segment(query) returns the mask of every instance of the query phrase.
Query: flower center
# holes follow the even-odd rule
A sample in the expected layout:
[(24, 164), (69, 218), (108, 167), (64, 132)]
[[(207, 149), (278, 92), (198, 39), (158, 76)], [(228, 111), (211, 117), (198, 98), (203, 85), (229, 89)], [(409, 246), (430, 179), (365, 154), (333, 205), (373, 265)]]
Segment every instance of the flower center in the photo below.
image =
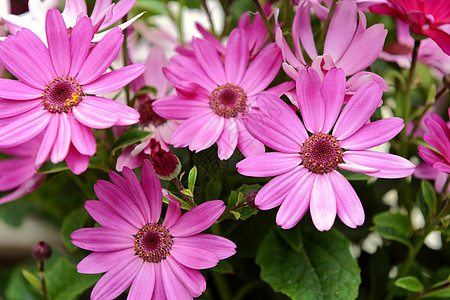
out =
[(303, 165), (311, 172), (318, 174), (328, 173), (336, 169), (339, 169), (338, 164), (343, 163), (343, 152), (335, 137), (331, 135), (321, 133), (317, 133), (312, 135), (309, 139), (304, 142), (300, 155), (301, 156)]
[(44, 108), (53, 113), (61, 113), (63, 112), (68, 113), (72, 107), (77, 105), (82, 100), (83, 92), (80, 85), (76, 81), (73, 77), (59, 77), (52, 80), (43, 91), (43, 104)]
[(152, 103), (155, 101), (146, 95), (144, 95), (139, 97), (140, 102), (138, 112), (139, 110), (140, 117), (139, 121), (142, 126), (147, 126), (151, 124), (155, 126), (159, 126), (167, 122), (167, 119), (164, 118), (155, 113), (152, 107)]
[(215, 113), (226, 118), (235, 117), (240, 113), (244, 112), (246, 108), (246, 101), (247, 97), (242, 88), (241, 87), (228, 83), (227, 84), (219, 86), (212, 92), (210, 102), (210, 106)]
[(150, 262), (156, 263), (160, 262), (164, 259), (170, 255), (170, 251), (172, 247), (173, 243), (173, 237), (165, 227), (161, 224), (153, 223), (149, 223), (142, 227), (139, 231), (134, 237), (135, 238), (134, 245), (135, 254), (137, 255), (145, 261)]

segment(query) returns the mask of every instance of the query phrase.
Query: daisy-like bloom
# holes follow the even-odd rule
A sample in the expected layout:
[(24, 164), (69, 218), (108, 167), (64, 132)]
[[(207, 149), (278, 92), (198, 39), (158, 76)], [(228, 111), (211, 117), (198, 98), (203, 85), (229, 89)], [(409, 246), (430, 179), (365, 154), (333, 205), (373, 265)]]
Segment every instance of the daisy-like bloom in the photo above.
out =
[[(44, 1), (36, 0), (28, 0), (29, 12), (22, 15), (18, 15), (8, 14), (3, 18), (10, 32), (15, 35), (21, 28), (26, 28), (34, 32), (42, 41), (46, 42), (46, 28), (45, 21), (48, 10), (56, 7), (59, 1), (51, 0)], [(123, 17), (133, 6), (137, 0), (121, 0), (112, 5), (111, 0), (103, 0), (101, 1), (96, 1), (90, 18), (92, 19), (93, 25), (94, 42), (98, 42), (105, 34), (95, 34), (107, 28)], [(68, 30), (71, 31), (79, 19), (87, 15), (87, 6), (85, 0), (66, 0), (64, 9), (62, 14)], [(126, 28), (132, 22), (127, 22), (119, 27), (122, 29)]]
[[(36, 190), (44, 178), (44, 174), (37, 174), (34, 160), (40, 144), (42, 137), (36, 137), (25, 143), (14, 147), (6, 148), (0, 148), (0, 151), (14, 157), (0, 161), (0, 191), (8, 191), (14, 189), (14, 191), (0, 198), (0, 205), (20, 198)], [(0, 107), (1, 107), (3, 100), (0, 100)]]
[[(313, 10), (317, 16), (317, 17), (323, 21), (325, 21), (328, 15), (329, 9), (331, 6), (333, 0), (302, 0), (305, 1), (309, 1)], [(387, 3), (387, 0), (350, 0), (357, 4), (358, 10), (365, 12), (369, 12), (370, 10), (369, 11), (370, 6), (377, 4)]]
[(257, 153), (264, 152), (264, 145), (251, 136), (244, 127), (243, 120), (247, 112), (255, 106), (255, 97), (270, 84), (277, 74), (281, 64), (281, 53), (274, 43), (267, 46), (256, 56), (249, 66), (248, 38), (244, 30), (237, 28), (231, 32), (229, 37), (224, 61), (219, 54), (208, 40), (200, 39), (194, 39), (193, 44), (194, 57), (181, 55), (173, 56), (170, 66), (164, 69), (167, 78), (177, 90), (178, 95), (166, 97), (153, 102), (153, 109), (159, 115), (167, 119), (182, 120), (187, 120), (179, 125), (172, 135), (170, 143), (176, 147), (184, 147), (189, 146), (189, 150), (198, 151), (205, 150), (217, 142), (218, 148), (218, 155), (220, 159), (228, 159), (233, 153), (236, 147), (246, 156)]
[[(414, 173), (414, 177), (422, 179), (433, 180), (434, 182), (434, 186), (437, 193), (442, 193), (446, 182), (448, 178), (449, 174), (448, 174), (444, 172), (440, 172), (433, 168), (433, 167), (426, 163), (420, 163), (416, 168), (415, 172)], [(448, 186), (446, 192), (446, 193), (450, 193), (450, 186)]]
[(448, 0), (388, 0), (388, 3), (370, 6), (370, 10), (374, 13), (388, 15), (401, 20), (404, 22), (409, 24), (412, 31), (416, 34), (425, 35), (433, 39), (446, 54), (450, 56), (450, 34), (441, 29), (441, 25), (450, 24), (450, 6)]
[[(429, 133), (425, 133), (422, 138), (436, 150), (433, 150), (424, 146), (419, 146), (418, 151), (423, 160), (439, 172), (450, 174), (450, 128), (442, 118), (435, 113), (431, 113), (431, 117), (426, 119), (424, 121)], [(450, 114), (450, 107), (448, 113)]]
[(79, 229), (71, 234), (72, 242), (80, 248), (95, 251), (82, 260), (77, 267), (79, 273), (106, 273), (97, 283), (92, 292), (91, 299), (113, 299), (118, 296), (131, 285), (127, 299), (189, 299), (200, 296), (207, 286), (205, 280), (198, 270), (214, 267), (219, 260), (227, 258), (234, 254), (236, 245), (228, 239), (214, 235), (201, 233), (215, 222), (225, 209), (222, 201), (216, 200), (203, 203), (180, 216), (180, 202), (165, 192), (164, 196), (169, 199), (169, 205), (163, 222), (159, 223), (162, 205), (162, 197), (160, 181), (155, 175), (149, 161), (145, 161), (142, 170), (142, 183), (139, 182), (134, 172), (125, 166), (123, 173), (124, 178), (111, 171), (110, 175), (112, 182), (99, 181), (93, 186), (100, 201), (91, 200), (86, 202), (85, 207), (90, 214), (102, 227)]
[(309, 208), (314, 225), (321, 231), (331, 229), (337, 214), (344, 224), (353, 228), (364, 223), (364, 212), (360, 200), (350, 184), (338, 170), (343, 169), (380, 178), (396, 178), (408, 176), (413, 173), (415, 166), (405, 158), (390, 154), (365, 150), (388, 141), (401, 131), (404, 126), (402, 118), (389, 118), (367, 123), (380, 103), (382, 94), (382, 87), (376, 82), (368, 82), (356, 92), (341, 111), (345, 93), (345, 76), (343, 70), (334, 68), (327, 72), (322, 83), (316, 69), (300, 69), (297, 82), (297, 94), (304, 126), (290, 107), (278, 98), (268, 94), (261, 95), (257, 100), (260, 111), (250, 113), (245, 120), (245, 125), (250, 133), (266, 145), (279, 152), (270, 152), (248, 157), (237, 164), (238, 172), (244, 175), (260, 177), (276, 176), (258, 192), (254, 203), (261, 209), (266, 210), (281, 205), (276, 218), (277, 224), (286, 229), (295, 226)]
[(164, 52), (161, 48), (155, 46), (149, 52), (146, 63), (146, 71), (129, 85), (135, 94), (143, 87), (148, 85), (157, 89), (156, 95), (152, 93), (139, 96), (137, 99), (137, 109), (140, 114), (139, 124), (142, 130), (146, 130), (152, 133), (138, 145), (127, 147), (124, 151), (118, 158), (116, 166), (117, 171), (121, 171), (124, 166), (134, 169), (142, 165), (143, 161), (149, 157), (151, 151), (150, 146), (150, 141), (152, 138), (161, 144), (161, 148), (168, 151), (170, 148), (169, 142), (172, 134), (181, 121), (168, 120), (160, 116), (153, 111), (152, 104), (155, 100), (168, 95), (173, 92), (173, 88), (163, 75), (162, 68), (168, 65), (168, 62)]
[(123, 38), (120, 29), (113, 29), (90, 51), (90, 47), (93, 30), (91, 20), (86, 17), (81, 18), (69, 36), (60, 12), (55, 9), (47, 13), (46, 24), (48, 49), (36, 35), (27, 29), (20, 30), (16, 36), (9, 36), (7, 40), (0, 42), (0, 61), (18, 80), (0, 79), (0, 98), (9, 99), (2, 101), (1, 108), (0, 147), (12, 147), (23, 143), (43, 132), (43, 138), (36, 156), (35, 163), (37, 167), (50, 158), (54, 164), (65, 160), (74, 173), (79, 174), (87, 168), (89, 157), (95, 154), (96, 144), (91, 128), (103, 129), (116, 125), (130, 125), (139, 121), (139, 113), (130, 107), (109, 99), (93, 96), (92, 94), (112, 92), (122, 87), (144, 72), (144, 64), (132, 65), (104, 74), (120, 50)]

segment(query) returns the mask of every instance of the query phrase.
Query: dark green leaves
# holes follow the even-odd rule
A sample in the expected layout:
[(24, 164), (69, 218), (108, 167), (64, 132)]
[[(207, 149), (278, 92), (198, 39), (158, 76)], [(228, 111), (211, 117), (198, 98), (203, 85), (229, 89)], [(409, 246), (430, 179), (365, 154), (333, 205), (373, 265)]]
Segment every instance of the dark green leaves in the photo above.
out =
[(261, 277), (276, 291), (282, 292), (295, 300), (324, 299), (353, 299), (357, 298), (360, 281), (359, 269), (356, 260), (350, 253), (349, 248), (350, 242), (335, 229), (328, 232), (319, 232), (315, 230), (307, 231), (300, 230), (299, 226), (287, 231), (273, 231), (266, 237), (260, 246), (255, 263), (261, 266)]
[(423, 290), (423, 286), (422, 284), (416, 277), (412, 276), (406, 276), (408, 277), (403, 277), (397, 280), (396, 280), (394, 284), (399, 287), (412, 292), (420, 292)]
[(423, 180), (421, 184), (421, 188), (423, 197), (428, 208), (431, 216), (433, 216), (436, 212), (437, 199), (434, 187), (427, 181)]
[(398, 212), (393, 213), (391, 212), (385, 212), (379, 214), (374, 217), (374, 222), (375, 226), (374, 231), (381, 235), (384, 238), (402, 243), (408, 246), (408, 247), (412, 247), (410, 242), (409, 237), (412, 231), (411, 223), (409, 217)]
[(113, 154), (118, 150), (123, 147), (124, 147), (137, 143), (142, 140), (149, 136), (152, 132), (132, 128), (124, 133), (114, 141), (114, 144), (112, 148), (112, 152)]

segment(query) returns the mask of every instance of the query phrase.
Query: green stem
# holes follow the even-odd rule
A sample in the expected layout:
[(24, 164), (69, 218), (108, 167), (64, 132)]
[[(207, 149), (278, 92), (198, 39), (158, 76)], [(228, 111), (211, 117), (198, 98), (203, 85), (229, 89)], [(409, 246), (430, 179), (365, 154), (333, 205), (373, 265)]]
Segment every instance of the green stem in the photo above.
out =
[[(128, 53), (127, 44), (128, 32), (127, 28), (123, 30), (124, 38), (123, 44), (122, 45), (123, 63), (124, 67), (128, 65)], [(127, 85), (124, 87), (126, 98), (126, 102), (128, 106), (131, 106), (132, 104), (130, 101), (130, 92), (129, 85)], [(125, 14), (122, 19), (122, 23), (123, 23), (127, 22), (127, 14)]]
[(448, 288), (450, 286), (450, 282), (446, 281), (446, 282), (438, 286), (432, 288), (426, 289), (425, 290), (410, 297), (409, 300), (413, 300), (418, 299), (425, 295), (430, 293)]
[(334, 0), (329, 10), (329, 12), (325, 23), (322, 29), (317, 43), (316, 43), (318, 52), (323, 54), (325, 38), (326, 38), (326, 34), (328, 30), (332, 17), (333, 16), (336, 9), (338, 0)]
[(268, 32), (270, 38), (274, 43), (275, 39), (273, 29), (262, 7), (258, 1), (259, 0), (252, 0), (257, 10), (261, 17)]
[(206, 3), (206, 0), (202, 0), (202, 6), (204, 9), (207, 15), (209, 22), (211, 26), (211, 30), (213, 35), (216, 35), (216, 33), (213, 22), (212, 17)]
[(41, 281), (41, 291), (43, 299), (43, 300), (47, 300), (46, 284), (45, 281), (44, 263), (44, 262), (45, 261), (39, 261), (39, 274)]
[(183, 192), (185, 189), (181, 182), (179, 178), (175, 177), (172, 181), (175, 185), (185, 201), (186, 202), (187, 202), (190, 207), (191, 208), (195, 208), (193, 207), (197, 206), (195, 202), (194, 201), (193, 197), (185, 194)]
[(284, 20), (284, 25), (282, 26), (290, 27), (291, 25), (291, 0), (284, 0), (283, 4), (284, 12), (283, 18)]
[(218, 291), (221, 300), (227, 300), (232, 299), (232, 296), (227, 283), (223, 275), (217, 272), (213, 271), (209, 272), (211, 273), (213, 280)]

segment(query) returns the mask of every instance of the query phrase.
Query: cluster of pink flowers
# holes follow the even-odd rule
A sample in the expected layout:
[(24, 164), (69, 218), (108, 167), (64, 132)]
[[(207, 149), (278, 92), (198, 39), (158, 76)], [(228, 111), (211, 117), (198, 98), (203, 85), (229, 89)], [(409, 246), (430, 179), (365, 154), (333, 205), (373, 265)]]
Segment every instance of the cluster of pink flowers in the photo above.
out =
[[(382, 96), (389, 86), (379, 75), (365, 70), (380, 56), (406, 65), (411, 62), (410, 52), (399, 58), (382, 51), (387, 33), (382, 23), (367, 27), (364, 10), (391, 15), (409, 24), (412, 32), (432, 38), (420, 50), (418, 59), (433, 66), (440, 75), (450, 71), (439, 63), (449, 61), (450, 39), (445, 24), (450, 23), (450, 11), (443, 1), (339, 1), (321, 46), (314, 38), (311, 23), (312, 10), (322, 19), (328, 15), (328, 8), (315, 1), (299, 1), (291, 29), (293, 50), (289, 47), (277, 18), (279, 13), (268, 4), (263, 9), (275, 19), (274, 42), (270, 41), (262, 16), (243, 15), (237, 28), (232, 29), (225, 44), (199, 25), (202, 36), (176, 48), (177, 54), (168, 61), (165, 51), (155, 46), (148, 54), (146, 62), (108, 70), (120, 51), (124, 37), (122, 31), (134, 20), (100, 33), (128, 13), (136, 0), (97, 1), (89, 18), (85, 1), (67, 0), (63, 13), (55, 8), (57, 2), (30, 1), (30, 15), (2, 17), (11, 34), (0, 42), (0, 63), (18, 80), (0, 78), (0, 151), (15, 157), (0, 161), (0, 191), (17, 190), (0, 199), (0, 204), (15, 200), (37, 188), (45, 177), (37, 171), (44, 164), (65, 162), (74, 174), (80, 174), (89, 168), (89, 159), (96, 154), (96, 138), (92, 129), (116, 128), (117, 132), (124, 132), (133, 125), (151, 133), (137, 144), (127, 144), (115, 161), (115, 167), (124, 177), (110, 171), (111, 182), (99, 180), (94, 188), (100, 201), (87, 200), (84, 207), (101, 227), (79, 229), (71, 234), (72, 242), (77, 246), (94, 252), (82, 260), (77, 267), (80, 273), (106, 273), (92, 290), (92, 299), (113, 299), (130, 287), (128, 299), (189, 299), (200, 296), (206, 288), (206, 281), (198, 270), (210, 268), (234, 254), (236, 245), (226, 238), (204, 233), (226, 210), (221, 200), (211, 200), (194, 207), (181, 216), (180, 201), (164, 190), (149, 161), (149, 156), (161, 164), (168, 163), (155, 152), (173, 147), (187, 147), (196, 153), (217, 144), (217, 157), (226, 161), (238, 150), (246, 157), (235, 166), (241, 175), (257, 177), (273, 177), (256, 195), (255, 204), (259, 209), (267, 210), (280, 206), (275, 222), (285, 230), (294, 227), (309, 209), (315, 227), (321, 231), (331, 229), (337, 215), (344, 224), (352, 228), (362, 225), (365, 218), (363, 206), (356, 192), (340, 170), (362, 173), (377, 178), (404, 178), (414, 173), (415, 165), (403, 157), (369, 149), (389, 141), (404, 129), (404, 120), (394, 117), (371, 121), (372, 115), (383, 102)], [(438, 115), (434, 113), (424, 121), (428, 131), (422, 138), (435, 149), (419, 146), (419, 155), (437, 172), (450, 174), (450, 128)], [(107, 93), (116, 91), (129, 84), (135, 97), (134, 106), (103, 97)], [(412, 49), (411, 36), (404, 34), (399, 36), (399, 42)], [(427, 47), (436, 47), (434, 40), (443, 51), (437, 55), (426, 55)], [(281, 71), (291, 79), (275, 85), (274, 80)], [(160, 222), (164, 194), (168, 204), (164, 220)], [(141, 182), (132, 170), (141, 166)], [(178, 167), (179, 159), (170, 159), (171, 166)], [(153, 92), (141, 93), (144, 88), (154, 88)], [(285, 94), (292, 105), (280, 99)], [(430, 169), (422, 175), (431, 178)]]

